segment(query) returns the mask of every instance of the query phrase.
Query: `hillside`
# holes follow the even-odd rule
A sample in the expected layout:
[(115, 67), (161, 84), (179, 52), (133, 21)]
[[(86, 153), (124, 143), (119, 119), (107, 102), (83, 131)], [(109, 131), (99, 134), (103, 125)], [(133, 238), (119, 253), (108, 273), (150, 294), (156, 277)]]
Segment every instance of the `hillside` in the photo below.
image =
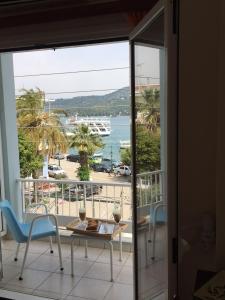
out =
[[(118, 115), (130, 115), (130, 92), (129, 87), (125, 87), (118, 90), (108, 94), (102, 95), (78, 96), (79, 97), (57, 99), (51, 103), (51, 109), (64, 109), (70, 115), (79, 114), (79, 116), (83, 116)], [(46, 103), (46, 111), (48, 108), (48, 103)]]

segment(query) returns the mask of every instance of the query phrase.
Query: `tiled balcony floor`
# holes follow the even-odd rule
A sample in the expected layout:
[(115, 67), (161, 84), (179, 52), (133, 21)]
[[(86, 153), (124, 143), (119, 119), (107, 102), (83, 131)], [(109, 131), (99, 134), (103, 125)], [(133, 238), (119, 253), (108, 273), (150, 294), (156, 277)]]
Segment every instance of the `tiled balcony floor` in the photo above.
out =
[[(21, 247), (18, 261), (14, 262), (14, 256), (16, 245), (15, 241), (7, 240), (2, 240), (3, 256), (3, 267), (4, 277), (0, 284), (0, 288), (8, 290), (47, 298), (71, 300), (115, 300), (119, 299), (128, 300), (133, 300), (133, 255), (129, 252), (123, 252), (123, 261), (119, 262), (119, 255), (118, 251), (114, 251), (114, 269), (114, 283), (110, 282), (109, 249), (94, 248), (90, 247), (88, 250), (88, 258), (84, 259), (84, 247), (78, 245), (74, 249), (74, 268), (75, 276), (72, 278), (70, 274), (71, 270), (70, 249), (70, 244), (62, 244), (62, 252), (64, 269), (63, 274), (59, 269), (59, 263), (57, 247), (54, 245), (54, 253), (50, 254), (49, 243), (41, 241), (32, 241), (29, 249), (26, 266), (23, 277), (23, 281), (18, 281), (18, 275), (20, 271), (24, 250), (24, 246)], [(162, 289), (162, 285), (160, 279), (162, 268), (162, 260), (152, 262), (146, 270), (147, 287), (151, 282), (151, 288), (156, 296)], [(165, 299), (163, 298), (156, 298), (152, 297), (151, 299)]]
[(88, 258), (84, 259), (84, 248), (80, 246), (75, 247), (74, 252), (74, 268), (75, 276), (72, 278), (70, 274), (71, 270), (70, 257), (70, 244), (62, 244), (62, 252), (64, 269), (63, 274), (59, 269), (59, 262), (57, 248), (54, 244), (54, 253), (50, 255), (49, 248), (49, 243), (41, 241), (35, 241), (31, 242), (30, 249), (28, 253), (27, 262), (23, 277), (23, 281), (18, 281), (18, 276), (24, 251), (24, 245), (20, 250), (19, 258), (17, 262), (14, 261), (14, 257), (16, 242), (9, 240), (2, 241), (3, 255), (3, 266), (4, 278), (0, 283), (0, 287), (3, 289), (25, 293), (43, 297), (56, 299), (79, 300), (88, 299), (95, 300), (107, 299), (105, 300), (119, 299), (117, 295), (124, 295), (123, 299), (132, 300), (133, 296), (133, 280), (132, 253), (127, 252), (123, 252), (123, 262), (118, 262), (119, 255), (118, 251), (114, 251), (113, 272), (114, 270), (114, 283), (110, 282), (109, 250), (105, 249), (95, 248), (90, 247), (88, 250)]

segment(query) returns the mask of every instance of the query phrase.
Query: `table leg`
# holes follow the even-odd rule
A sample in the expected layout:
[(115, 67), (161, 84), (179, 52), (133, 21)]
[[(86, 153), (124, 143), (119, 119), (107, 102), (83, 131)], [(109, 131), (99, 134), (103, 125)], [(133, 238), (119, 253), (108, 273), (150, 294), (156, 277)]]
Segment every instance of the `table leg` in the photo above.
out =
[(122, 234), (120, 230), (119, 237), (119, 261), (122, 262)]
[(85, 240), (85, 258), (88, 258), (88, 240)]
[(72, 238), (71, 245), (71, 275), (73, 278), (74, 274), (74, 240), (76, 239)]
[(111, 277), (110, 281), (113, 282), (114, 281), (113, 278), (113, 245), (111, 241), (108, 241), (110, 252), (110, 265)]

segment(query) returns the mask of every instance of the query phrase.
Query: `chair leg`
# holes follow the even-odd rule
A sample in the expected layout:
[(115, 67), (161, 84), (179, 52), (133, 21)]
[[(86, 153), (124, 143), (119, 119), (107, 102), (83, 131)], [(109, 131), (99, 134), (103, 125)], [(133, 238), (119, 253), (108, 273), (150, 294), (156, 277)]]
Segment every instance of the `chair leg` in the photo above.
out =
[(153, 231), (152, 246), (152, 255), (151, 259), (154, 260), (155, 258), (155, 248), (156, 234), (156, 226), (155, 221), (153, 227)]
[(64, 268), (63, 269), (62, 258), (61, 247), (60, 238), (58, 230), (57, 229), (56, 236), (57, 234), (57, 240), (58, 248), (59, 256), (60, 268), (61, 272)]
[(55, 252), (53, 251), (52, 242), (52, 237), (50, 235), (49, 239), (50, 243), (50, 253), (51, 253)]
[(19, 280), (23, 280), (23, 276), (22, 278), (23, 273), (26, 260), (29, 247), (30, 241), (30, 239), (28, 239), (27, 242), (24, 256), (22, 265), (20, 275)]
[(17, 246), (15, 255), (14, 260), (15, 261), (19, 260), (18, 259), (19, 247), (20, 249), (20, 243), (18, 243)]

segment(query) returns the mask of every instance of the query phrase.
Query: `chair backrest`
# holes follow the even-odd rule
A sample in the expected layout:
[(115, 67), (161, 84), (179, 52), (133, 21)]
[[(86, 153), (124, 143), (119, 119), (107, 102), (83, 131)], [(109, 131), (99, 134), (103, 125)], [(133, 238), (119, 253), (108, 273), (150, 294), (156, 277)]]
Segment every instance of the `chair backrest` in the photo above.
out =
[(19, 223), (15, 214), (13, 210), (12, 209), (10, 202), (7, 200), (3, 200), (1, 201), (0, 202), (0, 208), (5, 218), (9, 229), (13, 237), (18, 243), (23, 242), (24, 242), (24, 236), (20, 223)]
[(157, 202), (153, 204), (150, 208), (150, 215), (153, 217), (154, 212), (156, 212), (155, 217), (155, 222), (158, 223), (163, 223), (167, 222), (167, 216), (166, 207), (165, 202), (164, 204), (161, 200), (160, 202)]

